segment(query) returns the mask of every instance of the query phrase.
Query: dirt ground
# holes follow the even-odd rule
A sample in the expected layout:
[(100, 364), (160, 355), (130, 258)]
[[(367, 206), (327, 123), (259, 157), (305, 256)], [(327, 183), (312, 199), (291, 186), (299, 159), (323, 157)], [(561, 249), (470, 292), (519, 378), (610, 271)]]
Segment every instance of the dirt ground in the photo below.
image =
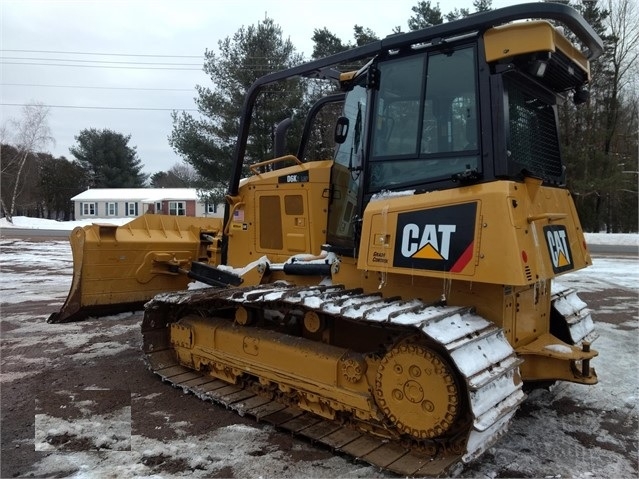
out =
[[(66, 293), (65, 282), (46, 282), (50, 277), (69, 277), (62, 264), (2, 264), (3, 286), (0, 319), (1, 372), (0, 393), (1, 422), (0, 477), (260, 477), (395, 477), (389, 474), (254, 421), (168, 386), (147, 370), (141, 358), (140, 312), (62, 325), (46, 324), (47, 315), (59, 308)], [(515, 417), (505, 438), (462, 472), (461, 477), (637, 477), (638, 416), (637, 405), (637, 324), (636, 291), (611, 288), (579, 294), (594, 311), (609, 311), (596, 317), (602, 337), (593, 345), (602, 356), (594, 361), (601, 383), (593, 387), (566, 384), (532, 392)], [(26, 249), (15, 242), (4, 242), (2, 255)], [(15, 276), (15, 291), (9, 285), (6, 274)]]

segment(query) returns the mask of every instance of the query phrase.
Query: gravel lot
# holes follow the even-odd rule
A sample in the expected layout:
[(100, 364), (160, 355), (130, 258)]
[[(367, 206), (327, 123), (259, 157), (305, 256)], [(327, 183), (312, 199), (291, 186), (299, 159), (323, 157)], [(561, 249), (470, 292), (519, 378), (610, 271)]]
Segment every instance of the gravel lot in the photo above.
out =
[[(206, 402), (168, 386), (146, 370), (141, 358), (140, 312), (62, 325), (48, 325), (45, 318), (60, 307), (68, 291), (72, 266), (67, 241), (40, 239), (35, 241), (0, 239), (1, 298), (0, 333), (1, 477), (94, 477), (98, 478), (153, 477), (395, 477)], [(639, 272), (637, 257), (596, 257), (594, 268), (562, 277), (564, 283), (582, 287), (581, 297), (592, 307), (601, 337), (593, 345), (601, 354), (593, 363), (601, 382), (593, 387), (565, 384), (533, 392), (516, 415), (506, 436), (477, 462), (462, 472), (460, 477), (575, 477), (637, 478), (639, 357), (637, 300)]]

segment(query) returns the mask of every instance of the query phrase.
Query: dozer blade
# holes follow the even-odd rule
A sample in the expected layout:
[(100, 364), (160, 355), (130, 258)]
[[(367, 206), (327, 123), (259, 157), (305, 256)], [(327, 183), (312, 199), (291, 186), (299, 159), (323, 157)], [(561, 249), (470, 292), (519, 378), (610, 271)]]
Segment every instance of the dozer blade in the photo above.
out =
[(192, 262), (217, 263), (218, 246), (216, 237), (222, 228), (222, 220), (218, 218), (199, 218), (146, 214), (122, 226), (99, 224), (75, 228), (70, 235), (73, 263), (73, 277), (69, 294), (60, 311), (50, 315), (47, 321), (51, 323), (78, 321), (90, 316), (100, 316), (138, 309), (147, 301), (159, 293), (184, 289), (191, 280), (187, 275)]

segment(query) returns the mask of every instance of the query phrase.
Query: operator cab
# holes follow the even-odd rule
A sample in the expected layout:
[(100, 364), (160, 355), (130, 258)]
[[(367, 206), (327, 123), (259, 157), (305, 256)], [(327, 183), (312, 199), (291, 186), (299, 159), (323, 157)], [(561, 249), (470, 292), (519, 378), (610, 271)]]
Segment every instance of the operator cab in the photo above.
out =
[[(512, 24), (465, 36), (416, 44), (380, 55), (344, 84), (347, 90), (337, 143), (332, 179), (333, 194), (330, 212), (328, 241), (345, 253), (355, 250), (358, 240), (357, 227), (365, 206), (374, 195), (410, 194), (458, 187), (503, 179), (521, 181), (526, 177), (540, 178), (546, 185), (564, 185), (564, 176), (559, 145), (556, 107), (558, 95), (575, 90), (575, 99), (581, 99), (589, 76), (585, 57), (547, 22), (526, 22)], [(522, 28), (526, 28), (526, 39), (533, 47), (512, 40)]]

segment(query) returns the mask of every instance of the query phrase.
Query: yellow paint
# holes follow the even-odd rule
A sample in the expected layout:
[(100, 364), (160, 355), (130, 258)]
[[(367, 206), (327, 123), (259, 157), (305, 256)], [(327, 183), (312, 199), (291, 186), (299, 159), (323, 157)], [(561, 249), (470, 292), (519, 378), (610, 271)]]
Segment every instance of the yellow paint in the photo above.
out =
[(539, 52), (553, 52), (560, 51), (568, 57), (590, 77), (589, 63), (586, 57), (564, 37), (547, 21), (530, 21), (526, 22), (519, 22), (497, 27), (488, 30), (483, 34), (487, 62), (493, 62), (512, 58), (521, 55)]

